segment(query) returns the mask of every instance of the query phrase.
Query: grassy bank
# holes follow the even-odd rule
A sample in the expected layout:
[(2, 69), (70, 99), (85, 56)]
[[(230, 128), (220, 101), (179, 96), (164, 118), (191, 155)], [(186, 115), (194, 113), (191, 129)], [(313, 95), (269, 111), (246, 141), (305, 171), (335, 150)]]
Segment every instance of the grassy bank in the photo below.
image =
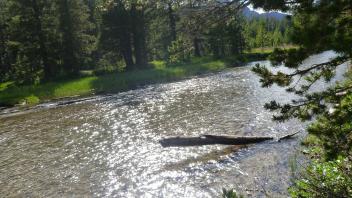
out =
[(188, 63), (169, 65), (162, 61), (155, 61), (151, 62), (152, 67), (149, 69), (132, 71), (120, 73), (114, 73), (97, 76), (93, 75), (79, 78), (63, 80), (59, 81), (36, 85), (18, 87), (9, 82), (0, 84), (0, 106), (13, 106), (17, 104), (28, 105), (33, 105), (44, 101), (62, 98), (65, 97), (82, 96), (86, 96), (104, 93), (114, 93), (127, 90), (132, 89), (138, 86), (155, 83), (166, 82), (209, 72), (213, 72), (222, 70), (228, 67), (237, 66), (244, 62), (259, 60), (265, 59), (270, 53), (269, 51), (264, 53), (247, 53), (241, 57), (230, 57), (225, 59), (217, 60), (209, 57), (201, 58), (194, 58)]

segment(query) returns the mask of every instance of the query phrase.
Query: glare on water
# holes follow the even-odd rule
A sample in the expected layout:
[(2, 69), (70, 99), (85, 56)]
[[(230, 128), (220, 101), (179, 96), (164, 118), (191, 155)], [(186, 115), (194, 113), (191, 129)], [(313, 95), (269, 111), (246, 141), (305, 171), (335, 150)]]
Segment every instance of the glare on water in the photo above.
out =
[[(277, 137), (304, 129), (304, 125), (294, 119), (284, 124), (271, 121), (272, 114), (263, 109), (263, 104), (271, 100), (288, 101), (294, 97), (275, 86), (269, 89), (262, 89), (257, 77), (251, 72), (250, 66), (231, 69), (219, 73), (196, 77), (177, 82), (150, 86), (110, 96), (99, 97), (95, 100), (56, 108), (44, 109), (29, 113), (0, 119), (0, 197), (22, 196), (27, 197), (200, 197), (218, 197), (223, 188), (233, 188), (247, 195), (258, 197), (264, 196), (264, 190), (275, 197), (286, 196), (286, 190), (290, 183), (290, 163), (299, 148), (299, 138), (279, 143), (271, 142), (240, 148), (233, 146), (211, 146), (180, 148), (162, 148), (158, 141), (163, 138), (177, 136), (198, 136), (202, 134), (254, 136), (273, 136)], [(330, 56), (330, 51), (308, 61)], [(270, 64), (266, 61), (258, 63)]]

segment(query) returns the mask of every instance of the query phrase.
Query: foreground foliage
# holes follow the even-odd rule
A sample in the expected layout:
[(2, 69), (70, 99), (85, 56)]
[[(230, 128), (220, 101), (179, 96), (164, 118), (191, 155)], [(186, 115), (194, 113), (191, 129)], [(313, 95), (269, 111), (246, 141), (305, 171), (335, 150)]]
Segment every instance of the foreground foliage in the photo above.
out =
[(309, 198), (332, 197), (337, 197), (346, 198), (351, 197), (352, 193), (352, 163), (350, 159), (341, 157), (336, 160), (332, 161), (328, 161), (316, 160), (312, 164), (305, 168), (304, 172), (301, 173), (300, 177), (296, 180), (294, 185), (289, 190), (293, 198)]
[(245, 198), (241, 195), (239, 195), (233, 190), (229, 190), (223, 189), (223, 191), (222, 198)]
[[(272, 9), (290, 10), (295, 14), (294, 29), (294, 41), (300, 48), (287, 50), (276, 50), (270, 59), (274, 66), (284, 65), (294, 71), (290, 73), (274, 72), (266, 67), (258, 65), (252, 70), (261, 77), (262, 87), (268, 87), (274, 84), (287, 88), (287, 91), (295, 94), (300, 98), (288, 104), (282, 104), (277, 101), (273, 101), (267, 104), (266, 108), (277, 113), (273, 118), (278, 121), (284, 121), (291, 118), (298, 118), (304, 121), (317, 118), (316, 122), (309, 127), (309, 138), (314, 142), (305, 141), (308, 148), (308, 154), (313, 160), (308, 166), (303, 168), (290, 190), (292, 197), (352, 197), (351, 185), (352, 177), (351, 173), (352, 159), (352, 87), (351, 79), (318, 92), (314, 92), (311, 88), (321, 79), (329, 82), (335, 75), (336, 70), (342, 65), (351, 63), (352, 51), (351, 45), (352, 41), (352, 4), (350, 0), (343, 0), (335, 1), (331, 0), (311, 1), (289, 1), (285, 0), (273, 1), (253, 0), (256, 6)], [(337, 52), (337, 56), (329, 61), (313, 65), (302, 66), (302, 61), (311, 55), (326, 51), (333, 50)]]

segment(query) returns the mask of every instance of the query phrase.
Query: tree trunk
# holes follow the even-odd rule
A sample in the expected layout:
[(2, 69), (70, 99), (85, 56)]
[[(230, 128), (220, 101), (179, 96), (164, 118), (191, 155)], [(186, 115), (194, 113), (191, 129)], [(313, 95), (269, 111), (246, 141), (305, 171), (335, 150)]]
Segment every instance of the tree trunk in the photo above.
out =
[(121, 41), (122, 47), (121, 52), (123, 56), (126, 66), (126, 70), (132, 70), (134, 69), (134, 65), (131, 42), (131, 37), (129, 33), (130, 32), (125, 32), (123, 37), (121, 37)]
[(75, 48), (74, 44), (73, 27), (70, 11), (70, 8), (68, 4), (68, 0), (60, 0), (60, 24), (62, 35), (62, 57), (64, 70), (69, 73), (77, 73), (78, 71), (78, 62), (76, 57), (75, 56)]
[(45, 43), (45, 38), (42, 26), (42, 22), (40, 18), (42, 17), (42, 12), (41, 8), (39, 8), (37, 0), (32, 0), (32, 4), (34, 13), (35, 23), (37, 34), (39, 41), (39, 53), (41, 58), (43, 62), (44, 70), (44, 77), (45, 79), (49, 79), (53, 74), (52, 70), (49, 64), (47, 51)]
[(194, 51), (194, 55), (197, 57), (201, 57), (201, 56), (200, 41), (197, 37), (193, 39)]
[[(4, 76), (7, 70), (5, 62), (6, 57), (5, 40), (4, 27), (0, 24), (1, 25), (0, 28), (0, 78)], [(2, 80), (4, 79), (0, 79), (0, 83)]]
[(148, 64), (146, 52), (146, 33), (145, 29), (146, 27), (144, 17), (144, 10), (142, 9), (137, 9), (135, 4), (132, 4), (131, 10), (132, 24), (132, 28), (133, 42), (135, 58), (137, 67), (146, 67)]
[(171, 42), (175, 41), (177, 37), (176, 28), (176, 19), (173, 8), (172, 9), (172, 4), (170, 1), (168, 4), (168, 10), (169, 24), (171, 40)]

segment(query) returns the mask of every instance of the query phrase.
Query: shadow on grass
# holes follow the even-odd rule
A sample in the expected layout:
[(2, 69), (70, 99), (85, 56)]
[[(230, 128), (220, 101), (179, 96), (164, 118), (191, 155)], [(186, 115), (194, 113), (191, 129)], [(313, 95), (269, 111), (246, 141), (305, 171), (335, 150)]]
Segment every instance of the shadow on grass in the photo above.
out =
[(141, 70), (136, 70), (123, 73), (110, 74), (108, 75), (98, 77), (91, 84), (96, 93), (114, 93), (128, 90), (133, 89), (140, 86), (157, 83), (169, 82), (179, 80), (188, 77), (201, 74), (208, 72), (220, 71), (226, 68), (226, 62), (219, 60), (213, 60), (209, 58), (197, 58), (188, 63), (176, 64), (167, 66), (164, 62), (160, 61), (156, 61), (152, 62), (153, 68), (149, 69)]
[(67, 80), (63, 80), (54, 82), (49, 82), (44, 84), (36, 85), (32, 85), (18, 86), (12, 85), (0, 91), (0, 106), (13, 106), (20, 103), (24, 103), (28, 105), (33, 105), (38, 103), (42, 101), (56, 99), (60, 98), (80, 95), (84, 96), (85, 95), (89, 95), (92, 90), (91, 87), (90, 82), (96, 79), (98, 77), (86, 77), (84, 78)]

